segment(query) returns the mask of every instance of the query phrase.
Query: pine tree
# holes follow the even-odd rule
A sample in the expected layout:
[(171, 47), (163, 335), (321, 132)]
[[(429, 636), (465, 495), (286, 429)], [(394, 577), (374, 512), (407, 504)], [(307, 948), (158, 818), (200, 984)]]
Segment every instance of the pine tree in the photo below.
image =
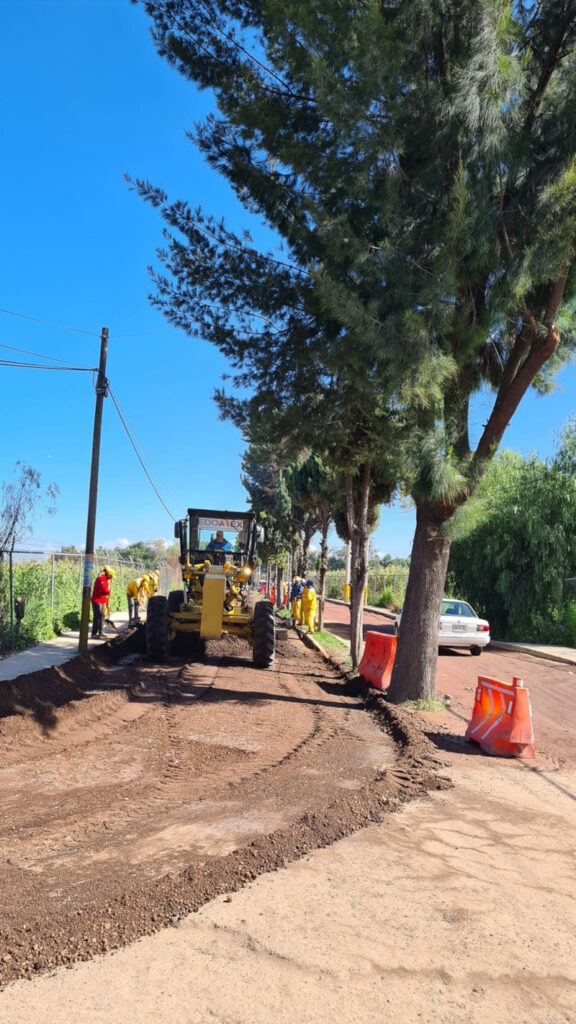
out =
[[(214, 91), (219, 109), (192, 136), (209, 161), (228, 179), (247, 208), (264, 219), (283, 241), (283, 253), (260, 253), (249, 239), (143, 181), (135, 184), (160, 209), (169, 229), (163, 254), (168, 276), (156, 274), (156, 302), (173, 324), (216, 343), (254, 396), (248, 403), (220, 393), (222, 411), (243, 423), (274, 415), (278, 426), (304, 408), (307, 420), (298, 424), (300, 444), (309, 446), (364, 480), (363, 517), (373, 496), (371, 472), (388, 460), (389, 486), (401, 480), (417, 506), (417, 523), (397, 658), (389, 694), (395, 701), (434, 693), (438, 617), (450, 547), (450, 526), (456, 509), (468, 501), (528, 387), (549, 389), (555, 371), (573, 347), (574, 248), (576, 240), (575, 78), (576, 2), (553, 0), (539, 5), (501, 0), (353, 0), (343, 5), (326, 0), (310, 5), (278, 0), (145, 0), (159, 52), (201, 87)], [(469, 433), (470, 402), (481, 387), (494, 389), (494, 405), (475, 447)]]
[(287, 487), (295, 504), (309, 514), (321, 535), (320, 550), (320, 564), (318, 594), (318, 629), (323, 630), (324, 615), (325, 582), (328, 565), (328, 532), (332, 521), (333, 511), (340, 493), (338, 487), (336, 474), (324, 464), (318, 454), (312, 453), (299, 464), (289, 467), (287, 478)]

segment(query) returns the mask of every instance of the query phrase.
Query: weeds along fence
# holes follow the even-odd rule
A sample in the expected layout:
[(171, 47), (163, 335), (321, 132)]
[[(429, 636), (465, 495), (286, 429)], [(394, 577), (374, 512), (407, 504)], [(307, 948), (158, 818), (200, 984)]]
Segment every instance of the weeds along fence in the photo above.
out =
[[(396, 611), (403, 606), (408, 577), (409, 568), (401, 566), (391, 566), (390, 568), (378, 569), (370, 569), (368, 577), (366, 605), (386, 607)], [(330, 571), (326, 574), (326, 598), (344, 599), (346, 578), (344, 570)]]
[[(50, 639), (69, 629), (79, 629), (83, 580), (83, 553), (32, 552), (16, 551), (0, 553), (0, 570), (0, 652), (22, 649), (33, 644)], [(106, 564), (114, 568), (116, 574), (113, 581), (110, 606), (112, 612), (126, 609), (126, 586), (131, 580), (146, 571), (142, 562), (119, 558), (118, 551), (94, 556), (94, 578)], [(19, 621), (16, 616), (15, 600), (24, 598), (24, 615)], [(37, 555), (35, 560), (23, 560), (32, 554)], [(160, 587), (163, 582), (161, 569)]]

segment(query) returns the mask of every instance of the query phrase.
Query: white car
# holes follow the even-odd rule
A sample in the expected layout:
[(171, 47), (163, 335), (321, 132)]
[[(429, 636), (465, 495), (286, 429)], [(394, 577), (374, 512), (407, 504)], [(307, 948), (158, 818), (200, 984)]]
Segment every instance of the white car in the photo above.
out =
[[(472, 655), (479, 656), (483, 647), (487, 646), (490, 642), (489, 623), (485, 620), (477, 617), (476, 613), (466, 601), (454, 598), (444, 598), (442, 601), (438, 640), (439, 646), (460, 647), (468, 647)], [(397, 637), (401, 618), (401, 611), (396, 617), (394, 629)]]

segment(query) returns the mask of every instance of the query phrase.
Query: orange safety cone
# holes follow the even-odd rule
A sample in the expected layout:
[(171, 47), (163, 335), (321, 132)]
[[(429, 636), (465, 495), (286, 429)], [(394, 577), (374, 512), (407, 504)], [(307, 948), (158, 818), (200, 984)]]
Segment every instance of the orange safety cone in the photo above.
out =
[(392, 635), (373, 632), (366, 632), (364, 653), (358, 668), (358, 673), (375, 688), (382, 689), (386, 688), (390, 681), (397, 645), (396, 637)]
[(486, 753), (496, 756), (521, 757), (535, 757), (535, 752), (531, 708), (528, 693), (521, 678), (514, 677), (512, 685), (500, 681), (479, 677), (472, 717), (466, 731), (465, 738), (478, 743)]

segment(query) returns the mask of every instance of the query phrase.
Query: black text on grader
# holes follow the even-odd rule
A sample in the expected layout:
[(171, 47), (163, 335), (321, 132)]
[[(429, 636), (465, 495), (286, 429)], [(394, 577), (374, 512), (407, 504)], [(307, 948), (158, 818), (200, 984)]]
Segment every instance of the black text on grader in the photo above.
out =
[[(148, 604), (146, 627), (146, 649), (150, 659), (162, 661), (169, 657), (171, 641), (188, 639), (191, 643), (231, 635), (242, 637), (252, 645), (254, 666), (266, 668), (273, 664), (275, 649), (275, 623), (273, 606), (251, 590), (256, 544), (263, 539), (263, 528), (256, 523), (256, 513), (212, 510), (193, 508), (188, 510), (187, 518), (176, 521), (174, 533), (180, 544), (180, 560), (182, 571), (183, 589), (172, 591), (167, 597), (159, 595), (151, 597)], [(227, 550), (215, 546), (214, 535), (220, 531), (233, 539), (227, 542)]]

